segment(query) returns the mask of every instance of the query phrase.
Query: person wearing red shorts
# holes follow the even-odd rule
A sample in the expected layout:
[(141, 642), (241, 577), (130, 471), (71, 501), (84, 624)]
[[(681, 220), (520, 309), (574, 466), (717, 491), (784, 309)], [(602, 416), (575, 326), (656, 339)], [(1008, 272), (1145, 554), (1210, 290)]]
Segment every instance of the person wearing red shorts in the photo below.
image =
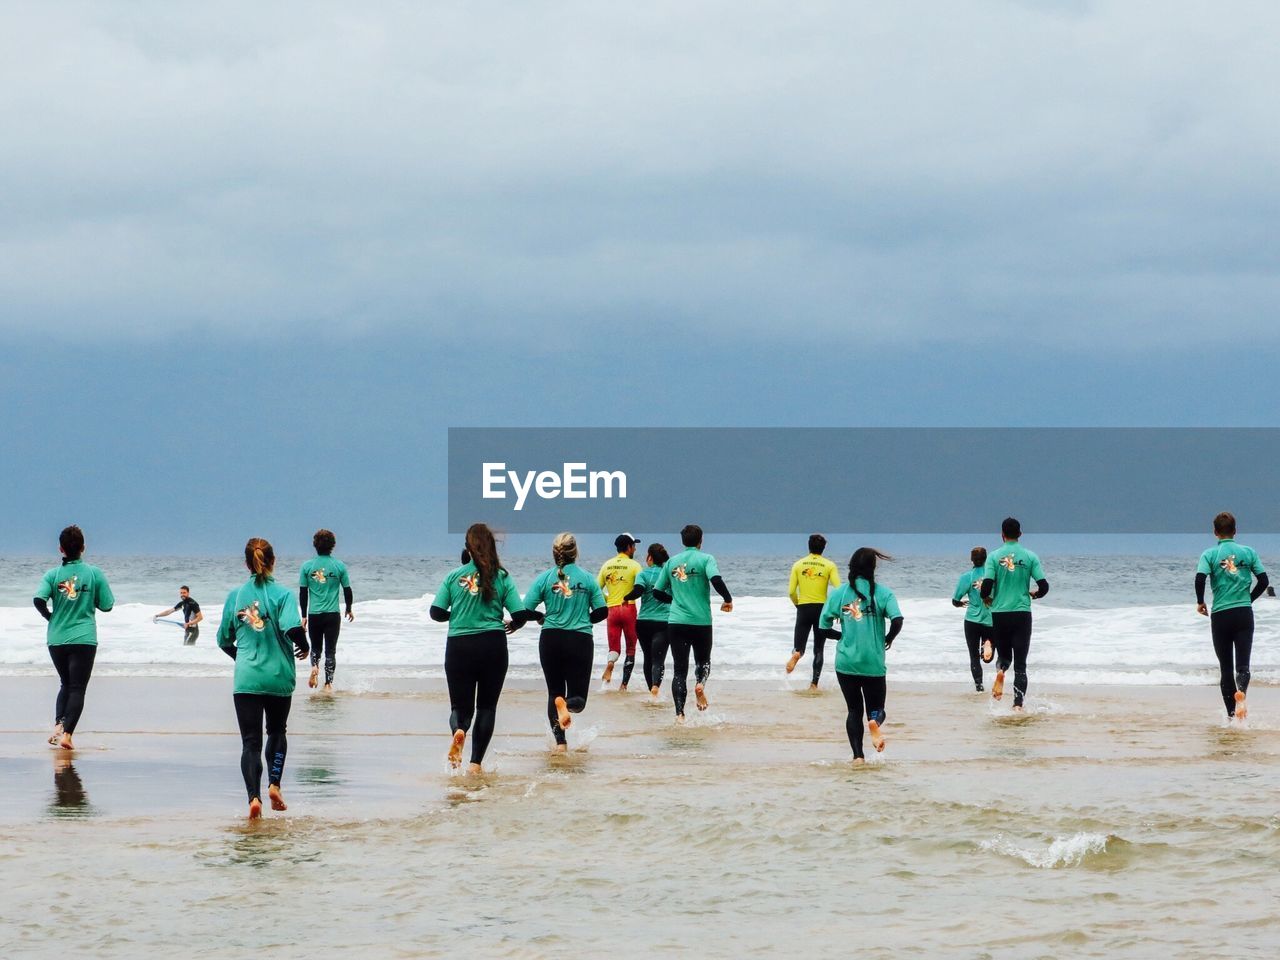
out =
[(604, 594), (608, 610), (607, 631), (609, 655), (602, 679), (607, 684), (611, 682), (615, 664), (622, 653), (622, 639), (626, 641), (623, 674), (620, 689), (626, 690), (634, 667), (637, 639), (637, 609), (633, 599), (628, 599), (628, 595), (634, 592), (636, 578), (642, 568), (634, 558), (638, 541), (629, 533), (622, 533), (614, 540), (618, 554), (601, 567), (597, 580)]

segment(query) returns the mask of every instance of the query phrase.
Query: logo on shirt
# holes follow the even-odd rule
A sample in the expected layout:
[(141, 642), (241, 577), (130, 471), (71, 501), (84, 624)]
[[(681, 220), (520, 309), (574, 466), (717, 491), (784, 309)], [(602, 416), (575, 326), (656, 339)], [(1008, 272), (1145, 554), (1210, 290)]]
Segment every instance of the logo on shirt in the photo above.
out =
[(1000, 559), (999, 563), (1009, 571), (1014, 571), (1020, 563), (1014, 559), (1013, 555), (1010, 554), (1005, 556)]
[(68, 600), (73, 601), (77, 599), (79, 592), (77, 586), (78, 577), (73, 577), (65, 581), (58, 583), (57, 587), (60, 593)]
[(685, 565), (682, 564), (675, 567), (671, 572), (671, 576), (675, 579), (681, 582), (687, 582), (688, 578), (688, 573)]
[(262, 632), (266, 622), (259, 612), (259, 603), (256, 599), (252, 604), (238, 611), (237, 615), (239, 620), (247, 625), (256, 632)]
[(1233, 576), (1239, 573), (1236, 556), (1232, 554), (1220, 560), (1219, 565), (1225, 572)]
[(468, 591), (472, 596), (480, 594), (480, 583), (478, 574), (469, 574), (461, 577), (459, 581), (462, 587)]
[(321, 568), (316, 568), (311, 574), (311, 579), (320, 584), (324, 584), (327, 582), (327, 578), (325, 570)]
[(863, 613), (859, 603), (855, 601), (842, 606), (841, 610), (843, 615), (857, 622), (863, 620)]
[(809, 567), (802, 568), (801, 575), (806, 578), (817, 579), (823, 578), (824, 574), (819, 568)]

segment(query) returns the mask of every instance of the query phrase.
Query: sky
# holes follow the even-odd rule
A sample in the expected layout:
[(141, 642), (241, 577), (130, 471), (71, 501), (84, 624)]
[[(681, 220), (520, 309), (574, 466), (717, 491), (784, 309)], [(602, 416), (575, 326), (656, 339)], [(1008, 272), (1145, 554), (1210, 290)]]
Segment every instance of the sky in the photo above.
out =
[(1280, 8), (1268, 3), (960, 1), (949, 3), (378, 4), (22, 4), (0, 6), (0, 175), (7, 187), (0, 201), (0, 555), (45, 552), (64, 523), (80, 522), (103, 553), (220, 553), (261, 532), (297, 550), (324, 524), (354, 553), (452, 551), (444, 514), (448, 426), (753, 426), (1278, 425), (1279, 127), (1274, 121)]

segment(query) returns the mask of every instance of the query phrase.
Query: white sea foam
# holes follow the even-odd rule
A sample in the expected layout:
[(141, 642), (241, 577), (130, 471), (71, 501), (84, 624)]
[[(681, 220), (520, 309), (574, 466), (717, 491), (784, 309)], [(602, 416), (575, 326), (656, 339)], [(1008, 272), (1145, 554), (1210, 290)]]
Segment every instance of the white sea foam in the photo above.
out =
[[(1036, 605), (1031, 663), (1034, 684), (1199, 684), (1215, 682), (1217, 674), (1206, 620), (1187, 604), (1088, 609)], [(417, 599), (383, 599), (357, 603), (355, 624), (343, 624), (339, 647), (340, 664), (377, 675), (416, 678), (441, 676), (447, 628), (430, 620), (428, 596)], [(138, 675), (225, 674), (230, 662), (215, 646), (218, 612), (209, 603), (198, 644), (184, 648), (178, 627), (151, 622), (156, 607), (125, 602), (99, 618), (98, 669), (108, 673)], [(783, 666), (791, 648), (793, 609), (786, 597), (741, 596), (730, 614), (715, 613), (714, 669), (716, 677), (786, 682)], [(946, 599), (902, 599), (905, 629), (887, 656), (891, 680), (966, 682), (968, 674), (961, 615)], [(45, 673), (48, 669), (44, 622), (32, 607), (0, 607), (0, 673)], [(1255, 682), (1280, 682), (1280, 646), (1269, 641), (1280, 624), (1280, 605), (1260, 604), (1253, 667)], [(536, 626), (530, 625), (510, 638), (512, 676), (539, 676)], [(595, 629), (601, 666), (604, 658), (604, 627)], [(808, 677), (807, 656), (792, 677)], [(827, 670), (832, 671), (834, 651), (828, 643)]]
[(1021, 844), (1001, 835), (981, 842), (980, 847), (984, 850), (1019, 859), (1038, 869), (1052, 869), (1078, 865), (1088, 856), (1104, 853), (1112, 838), (1104, 834), (1085, 832), (1080, 832), (1069, 836), (1056, 838), (1047, 846), (1028, 844)]

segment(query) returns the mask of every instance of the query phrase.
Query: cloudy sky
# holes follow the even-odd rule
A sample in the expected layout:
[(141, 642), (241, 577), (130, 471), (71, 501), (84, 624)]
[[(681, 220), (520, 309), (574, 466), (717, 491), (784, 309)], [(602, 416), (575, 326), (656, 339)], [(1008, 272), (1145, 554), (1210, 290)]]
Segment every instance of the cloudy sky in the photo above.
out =
[(1280, 8), (1265, 2), (959, 2), (932, 3), (381, 4), (375, 12), (343, 4), (7, 4), (0, 8), (0, 345), (0, 450), (8, 495), (0, 517), (0, 552), (42, 551), (61, 525), (78, 519), (101, 551), (219, 552), (260, 530), (290, 543), (326, 523), (355, 551), (417, 552), (445, 545), (444, 432), (449, 425), (1280, 425), (1277, 222), (1280, 211), (1277, 36)]

